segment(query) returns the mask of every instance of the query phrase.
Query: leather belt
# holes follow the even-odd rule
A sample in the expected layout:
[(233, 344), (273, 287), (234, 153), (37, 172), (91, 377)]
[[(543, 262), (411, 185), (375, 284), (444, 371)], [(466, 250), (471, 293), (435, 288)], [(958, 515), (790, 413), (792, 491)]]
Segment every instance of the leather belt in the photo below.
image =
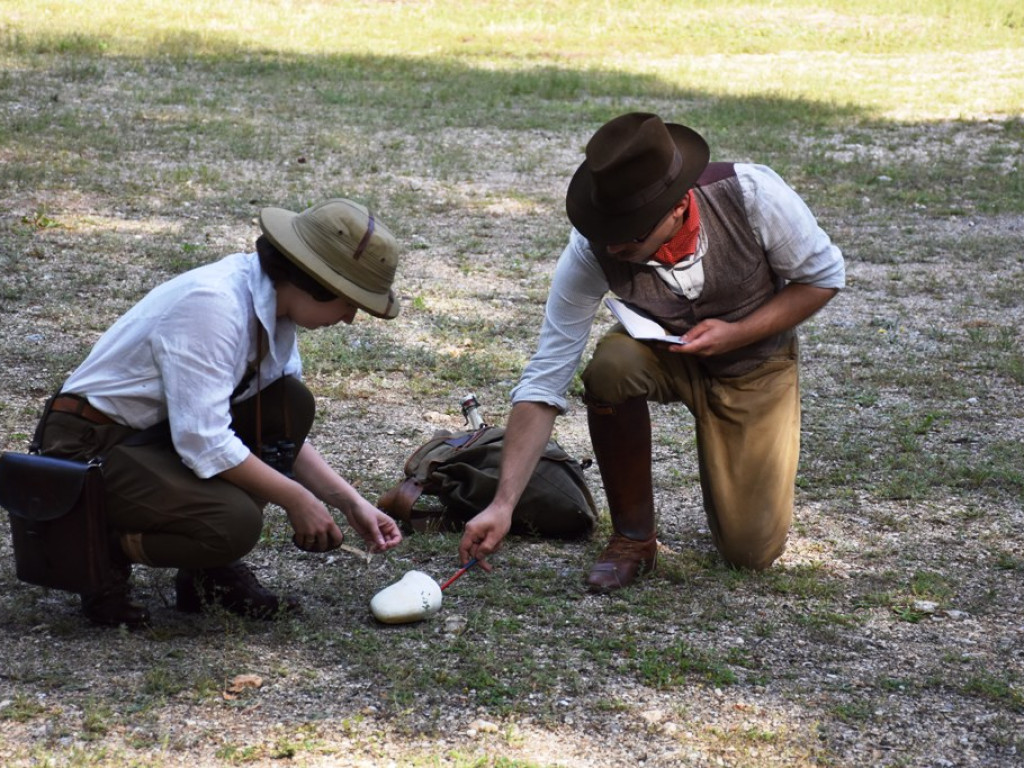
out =
[(103, 425), (116, 424), (114, 420), (101, 411), (92, 406), (85, 398), (71, 395), (59, 395), (52, 400), (50, 407), (50, 411), (72, 414), (96, 424)]

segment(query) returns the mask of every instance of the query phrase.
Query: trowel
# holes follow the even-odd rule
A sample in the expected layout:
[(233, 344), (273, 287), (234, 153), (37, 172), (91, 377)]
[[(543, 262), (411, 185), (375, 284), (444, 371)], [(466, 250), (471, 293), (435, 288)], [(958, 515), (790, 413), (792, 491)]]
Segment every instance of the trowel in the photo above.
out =
[(462, 567), (441, 586), (425, 572), (414, 570), (407, 573), (400, 580), (378, 592), (372, 599), (370, 603), (371, 612), (378, 621), (390, 624), (409, 623), (421, 620), (438, 612), (442, 604), (442, 592), (478, 562), (474, 557)]

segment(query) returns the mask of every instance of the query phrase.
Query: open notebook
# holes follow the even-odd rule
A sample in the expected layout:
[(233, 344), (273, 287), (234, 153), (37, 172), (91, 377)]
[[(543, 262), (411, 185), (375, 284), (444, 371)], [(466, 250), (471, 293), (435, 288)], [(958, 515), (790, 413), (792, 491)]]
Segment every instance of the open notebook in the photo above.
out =
[(632, 337), (641, 340), (648, 340), (661, 341), (676, 344), (687, 344), (680, 336), (668, 334), (664, 328), (653, 319), (614, 297), (605, 298), (605, 304)]

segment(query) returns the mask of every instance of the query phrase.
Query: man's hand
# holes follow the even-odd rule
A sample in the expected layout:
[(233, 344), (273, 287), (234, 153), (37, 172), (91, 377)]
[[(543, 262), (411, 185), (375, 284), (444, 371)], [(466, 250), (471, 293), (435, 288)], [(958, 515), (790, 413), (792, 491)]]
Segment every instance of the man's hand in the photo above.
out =
[(284, 509), (294, 532), (293, 540), (296, 546), (306, 551), (322, 552), (338, 548), (345, 538), (333, 517), (320, 499), (311, 491), (272, 468), (250, 453), (242, 463), (221, 473), (220, 477), (244, 489), (255, 498), (274, 503)]
[(697, 324), (684, 335), (685, 345), (671, 345), (671, 350), (703, 357), (723, 354), (743, 346), (745, 342), (732, 323), (715, 319), (706, 319)]
[(465, 563), (476, 557), (479, 564), (485, 571), (490, 572), (493, 567), (486, 561), (486, 557), (498, 550), (511, 525), (511, 514), (503, 511), (492, 504), (479, 513), (466, 523), (463, 536), (460, 542), (459, 552), (460, 562)]
[(544, 403), (522, 402), (514, 405), (507, 422), (501, 462), (499, 483), (493, 502), (466, 524), (459, 550), (461, 562), (466, 563), (475, 556), (484, 570), (490, 572), (492, 567), (485, 558), (498, 550), (511, 525), (512, 513), (528, 483), (551, 434), (557, 413), (555, 408)]
[(796, 283), (789, 283), (777, 294), (749, 315), (735, 322), (712, 319), (702, 320), (683, 336), (687, 344), (670, 346), (671, 351), (703, 356), (720, 355), (740, 348), (795, 327), (818, 311), (837, 293), (836, 289), (822, 288)]

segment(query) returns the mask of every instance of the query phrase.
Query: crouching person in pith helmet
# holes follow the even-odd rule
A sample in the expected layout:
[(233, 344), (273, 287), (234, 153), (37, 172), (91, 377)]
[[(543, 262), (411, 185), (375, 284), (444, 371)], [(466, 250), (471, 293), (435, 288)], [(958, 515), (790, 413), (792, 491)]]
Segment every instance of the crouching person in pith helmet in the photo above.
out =
[(129, 580), (133, 562), (159, 568), (176, 568), (176, 608), (195, 613), (212, 602), (241, 615), (267, 619), (299, 608), (298, 600), (268, 592), (241, 560), (256, 544), (263, 528), (263, 507), (271, 502), (285, 509), (299, 548), (320, 553), (340, 546), (344, 536), (325, 504), (338, 508), (373, 553), (388, 550), (402, 541), (398, 526), (332, 470), (306, 437), (314, 420), (315, 399), (302, 382), (297, 327), (312, 329), (352, 323), (358, 311), (392, 320), (400, 310), (392, 288), (398, 257), (396, 238), (364, 205), (332, 198), (298, 214), (278, 208), (262, 209), (255, 253), (237, 253), (174, 278), (152, 290), (111, 327), (47, 405), (40, 427), (43, 454), (80, 460), (102, 457), (112, 574), (103, 590), (81, 595), (84, 614), (98, 625), (148, 625), (149, 610), (130, 601)]

